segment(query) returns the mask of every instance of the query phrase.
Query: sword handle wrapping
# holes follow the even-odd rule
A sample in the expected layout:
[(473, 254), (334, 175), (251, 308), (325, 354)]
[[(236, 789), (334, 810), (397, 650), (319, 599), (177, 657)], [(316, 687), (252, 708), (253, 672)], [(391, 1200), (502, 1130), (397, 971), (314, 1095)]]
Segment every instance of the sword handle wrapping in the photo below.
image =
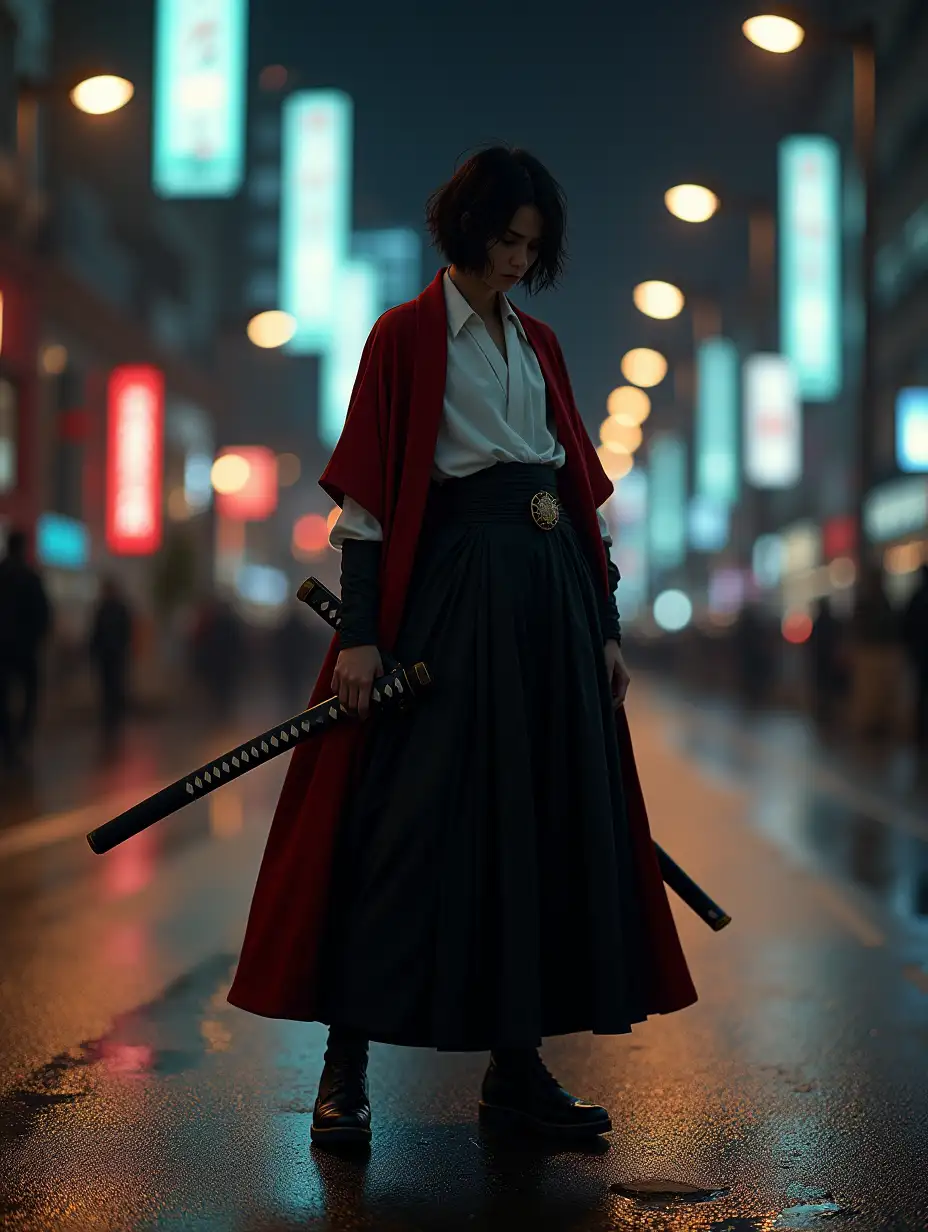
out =
[[(300, 713), (169, 785), (88, 834), (88, 843), (95, 854), (103, 854), (188, 804), (308, 739), (343, 722), (357, 720), (334, 696)], [(373, 682), (371, 697), (372, 706), (377, 710), (402, 709), (410, 698), (432, 684), (426, 663), (418, 662), (409, 669), (397, 666)]]

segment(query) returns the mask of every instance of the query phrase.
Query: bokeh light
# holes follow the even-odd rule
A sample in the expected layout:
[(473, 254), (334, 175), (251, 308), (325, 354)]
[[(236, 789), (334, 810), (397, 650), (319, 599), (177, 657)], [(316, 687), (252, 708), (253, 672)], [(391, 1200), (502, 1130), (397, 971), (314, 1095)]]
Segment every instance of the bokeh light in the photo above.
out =
[(630, 472), (633, 466), (633, 459), (630, 452), (614, 452), (602, 445), (597, 448), (597, 454), (607, 476), (611, 481), (616, 481), (622, 478)]
[(286, 87), (289, 77), (287, 68), (280, 64), (272, 64), (264, 67), (259, 74), (259, 84), (261, 89), (270, 92), (278, 92)]
[(341, 512), (341, 508), (336, 504), (329, 513), (326, 520), (327, 524), (327, 529), (330, 535)]
[(643, 314), (655, 319), (668, 320), (680, 315), (685, 303), (685, 298), (680, 288), (667, 282), (659, 281), (647, 281), (637, 285), (634, 289), (633, 296), (634, 304)]
[(226, 454), (215, 460), (211, 469), (211, 483), (215, 492), (224, 495), (230, 495), (241, 491), (247, 485), (251, 471), (248, 461), (240, 455), (234, 453)]
[(248, 323), (246, 331), (251, 342), (259, 348), (272, 349), (283, 346), (293, 338), (297, 324), (295, 318), (288, 313), (278, 310), (269, 310), (256, 315)]
[(705, 222), (717, 212), (720, 202), (716, 194), (704, 186), (692, 184), (682, 184), (673, 187), (666, 192), (664, 198), (665, 204), (670, 213), (682, 220), (693, 223)]
[(666, 632), (678, 632), (685, 628), (692, 619), (693, 609), (691, 600), (683, 591), (672, 589), (661, 592), (655, 599), (653, 606), (653, 617), (658, 626)]
[(67, 367), (69, 355), (65, 346), (57, 343), (51, 343), (43, 347), (40, 353), (40, 366), (43, 372), (48, 375), (61, 375)]
[(292, 453), (282, 453), (277, 456), (278, 474), (278, 482), (281, 487), (289, 487), (298, 482), (301, 474), (301, 465), (299, 457)]
[(605, 448), (613, 452), (634, 453), (641, 444), (643, 435), (640, 426), (625, 424), (610, 416), (600, 425), (600, 439)]
[(329, 531), (326, 518), (318, 514), (308, 514), (299, 518), (294, 525), (292, 541), (292, 547), (293, 553), (298, 559), (317, 555), (325, 551), (328, 544)]
[(759, 15), (745, 21), (742, 26), (742, 31), (747, 39), (764, 50), (779, 54), (785, 54), (796, 50), (804, 41), (805, 31), (798, 23), (788, 18), (772, 15)]
[(847, 589), (855, 584), (857, 573), (855, 561), (849, 557), (839, 557), (830, 562), (828, 569), (829, 579), (834, 589)]
[(632, 384), (647, 388), (658, 385), (665, 378), (668, 368), (667, 360), (660, 352), (647, 348), (636, 348), (626, 353), (621, 362), (621, 370), (624, 377)]
[(71, 100), (75, 107), (88, 114), (99, 115), (111, 113), (125, 106), (134, 95), (134, 85), (122, 77), (111, 75), (99, 75), (87, 79), (78, 84), (70, 93)]
[(812, 621), (808, 613), (804, 611), (789, 611), (784, 616), (781, 623), (782, 636), (788, 643), (796, 645), (805, 643), (812, 634)]
[(639, 425), (647, 419), (651, 410), (651, 402), (647, 392), (634, 385), (617, 386), (607, 397), (607, 410), (610, 416), (622, 423)]

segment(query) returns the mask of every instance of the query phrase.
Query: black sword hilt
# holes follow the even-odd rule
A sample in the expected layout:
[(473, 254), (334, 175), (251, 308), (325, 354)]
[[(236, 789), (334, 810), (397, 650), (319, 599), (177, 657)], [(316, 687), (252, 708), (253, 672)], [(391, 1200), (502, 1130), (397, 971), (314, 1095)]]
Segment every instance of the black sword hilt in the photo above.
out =
[[(360, 721), (334, 696), (315, 705), (209, 762), (87, 834), (88, 843), (95, 853), (102, 854), (187, 805), (315, 735), (346, 721)], [(372, 706), (378, 711), (402, 708), (408, 699), (431, 685), (431, 678), (426, 665), (420, 662), (407, 670), (398, 665), (373, 682), (371, 697)]]

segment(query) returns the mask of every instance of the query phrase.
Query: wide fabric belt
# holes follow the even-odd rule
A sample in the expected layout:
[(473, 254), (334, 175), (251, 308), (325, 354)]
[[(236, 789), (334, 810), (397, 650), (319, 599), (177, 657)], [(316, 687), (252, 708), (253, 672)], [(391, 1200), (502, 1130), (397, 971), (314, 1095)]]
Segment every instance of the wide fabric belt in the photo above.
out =
[(530, 522), (536, 529), (552, 531), (561, 520), (568, 521), (568, 516), (558, 497), (556, 471), (549, 466), (530, 463), (499, 463), (463, 478), (452, 478), (433, 484), (429, 502), (437, 517), (472, 522), (498, 521), (503, 522)]

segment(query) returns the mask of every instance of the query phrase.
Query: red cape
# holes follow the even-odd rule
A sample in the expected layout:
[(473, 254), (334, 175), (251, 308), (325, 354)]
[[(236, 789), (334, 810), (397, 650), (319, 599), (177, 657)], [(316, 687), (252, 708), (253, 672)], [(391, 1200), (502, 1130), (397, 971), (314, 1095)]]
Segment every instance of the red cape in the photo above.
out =
[[(342, 435), (319, 483), (339, 506), (348, 495), (378, 519), (384, 532), (381, 581), (380, 644), (390, 650), (397, 639), (425, 507), (443, 405), (447, 355), (447, 322), (441, 270), (418, 298), (388, 311), (376, 324), (363, 352)], [(361, 724), (344, 726), (294, 749), (270, 831), (255, 890), (237, 972), (227, 999), (234, 1005), (262, 1016), (311, 1021), (317, 1017), (317, 962), (331, 876), (333, 843), (364, 729)], [(694, 1003), (696, 994), (681, 947), (656, 858), (624, 710), (615, 716), (628, 816), (651, 954), (648, 1013), (667, 1013)], [(552, 329), (520, 311), (519, 316), (540, 364), (566, 460), (559, 476), (559, 494), (575, 525), (587, 536), (598, 564), (604, 590), (608, 587), (606, 556), (595, 512), (613, 492), (578, 412), (561, 350)], [(334, 637), (310, 700), (311, 706), (329, 697), (338, 647)]]

